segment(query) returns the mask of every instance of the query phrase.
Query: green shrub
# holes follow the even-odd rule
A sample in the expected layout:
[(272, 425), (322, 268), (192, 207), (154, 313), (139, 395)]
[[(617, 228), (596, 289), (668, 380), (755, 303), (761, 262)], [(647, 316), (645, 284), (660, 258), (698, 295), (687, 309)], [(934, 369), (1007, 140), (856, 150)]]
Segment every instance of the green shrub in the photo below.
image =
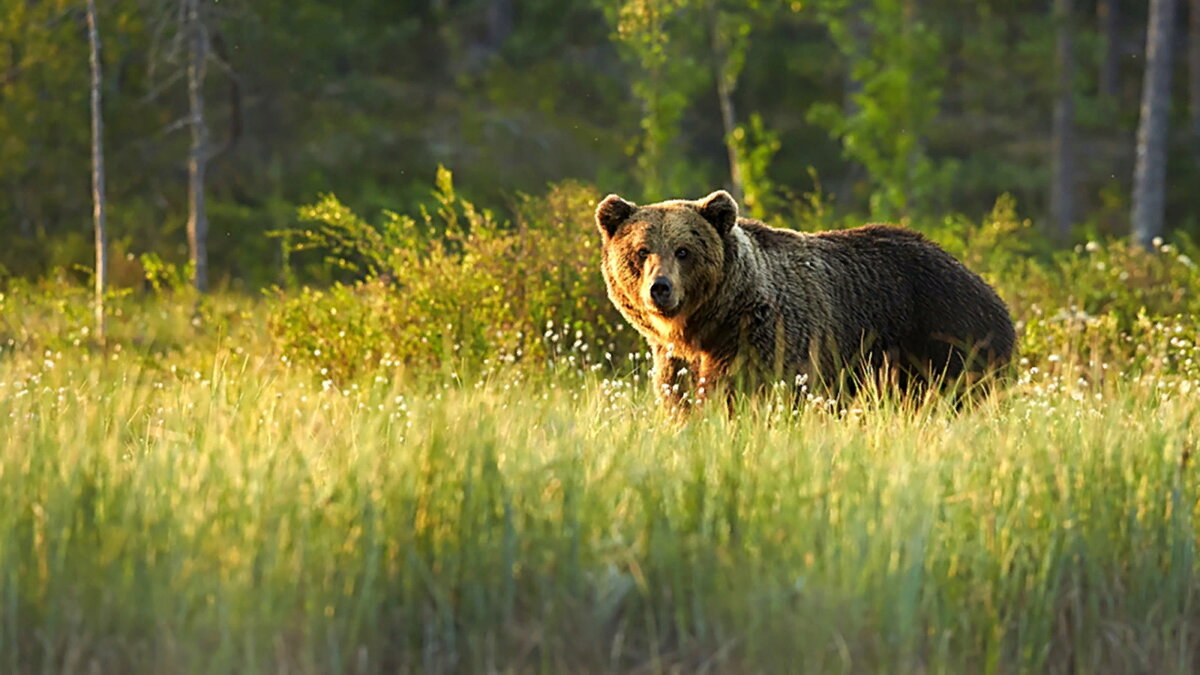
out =
[(1103, 243), (1093, 242), (1054, 254), (1048, 263), (1033, 262), (1024, 266), (1020, 275), (1009, 276), (1004, 282), (1010, 303), (1023, 325), (1022, 353), (1029, 363), (1046, 364), (1050, 358), (1070, 358), (1081, 363), (1118, 366), (1121, 371), (1139, 372), (1149, 368), (1163, 373), (1195, 374), (1200, 355), (1195, 352), (1195, 342), (1200, 330), (1196, 317), (1200, 315), (1200, 275), (1193, 260), (1197, 254), (1196, 246), (1186, 239), (1175, 245), (1159, 245), (1157, 251), (1144, 251), (1123, 239)]
[(63, 349), (89, 342), (94, 322), (91, 289), (61, 273), (35, 282), (15, 277), (0, 289), (0, 355), (22, 350), (34, 351)]
[(1152, 317), (1143, 312), (1135, 316), (1127, 327), (1122, 327), (1125, 317), (1116, 312), (1094, 315), (1064, 307), (1050, 313), (1036, 307), (1031, 315), (1023, 320), (1022, 365), (1054, 374), (1073, 373), (1092, 381), (1112, 375), (1131, 377), (1152, 373), (1156, 376), (1177, 375), (1190, 379), (1200, 378), (1200, 323), (1195, 316)]
[(1194, 261), (1200, 252), (1192, 241), (1184, 239), (1177, 244), (1158, 244), (1155, 251), (1145, 251), (1125, 239), (1118, 239), (1103, 243), (1093, 242), (1056, 254), (1057, 280), (1062, 288), (1070, 290), (1070, 303), (1091, 314), (1112, 312), (1122, 317), (1122, 328), (1129, 328), (1133, 320), (1142, 312), (1154, 317), (1173, 316), (1179, 314), (1200, 314), (1200, 289), (1197, 285), (1200, 273)]
[(634, 347), (633, 335), (608, 302), (599, 269), (599, 240), (590, 224), (597, 193), (574, 182), (553, 186), (544, 197), (521, 196), (512, 222), (504, 222), (455, 194), (450, 172), (440, 168), (435, 194), (437, 213), (421, 210), (420, 219), (388, 212), (379, 226), (370, 225), (329, 194), (300, 212), (311, 227), (286, 233), (293, 250), (321, 250), (331, 264), (358, 277), (354, 282), (336, 282), (327, 290), (304, 289), (297, 295), (278, 292), (269, 325), (282, 355), (291, 361), (312, 367), (328, 378), (339, 379), (378, 367), (452, 365), (457, 368), (487, 368), (499, 363), (544, 363), (560, 358), (579, 368), (610, 361)]
[(138, 258), (144, 274), (145, 279), (155, 293), (186, 293), (192, 286), (194, 267), (190, 262), (184, 265), (179, 265), (165, 261), (155, 253), (145, 253)]

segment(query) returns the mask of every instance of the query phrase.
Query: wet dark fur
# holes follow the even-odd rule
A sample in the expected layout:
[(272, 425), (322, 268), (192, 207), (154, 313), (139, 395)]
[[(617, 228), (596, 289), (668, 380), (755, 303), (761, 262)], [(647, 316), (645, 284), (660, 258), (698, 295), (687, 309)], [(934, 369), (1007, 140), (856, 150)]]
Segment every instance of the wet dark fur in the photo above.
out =
[[(596, 219), (603, 238), (603, 270), (610, 298), (622, 313), (648, 340), (655, 356), (656, 383), (664, 397), (674, 403), (702, 397), (734, 377), (756, 381), (807, 381), (810, 387), (847, 386), (870, 366), (906, 390), (933, 381), (977, 380), (1009, 362), (1015, 345), (1014, 329), (1005, 304), (983, 280), (918, 232), (886, 225), (870, 225), (849, 230), (807, 234), (772, 228), (757, 221), (738, 217), (736, 202), (721, 190), (700, 201), (677, 200), (639, 207), (612, 195), (599, 204)], [(656, 278), (670, 285), (679, 305), (666, 311), (656, 305), (647, 289)]]

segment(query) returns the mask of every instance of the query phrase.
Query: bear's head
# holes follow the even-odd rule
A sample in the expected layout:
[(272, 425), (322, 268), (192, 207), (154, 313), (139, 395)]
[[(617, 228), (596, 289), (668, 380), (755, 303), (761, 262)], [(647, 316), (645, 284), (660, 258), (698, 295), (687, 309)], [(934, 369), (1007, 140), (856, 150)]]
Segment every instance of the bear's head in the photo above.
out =
[(602, 266), (610, 297), (630, 319), (644, 326), (661, 326), (683, 320), (709, 299), (716, 290), (723, 275), (725, 255), (725, 238), (737, 221), (739, 207), (730, 195), (722, 189), (698, 201), (674, 200), (639, 207), (613, 194), (599, 202), (595, 216), (603, 241)]

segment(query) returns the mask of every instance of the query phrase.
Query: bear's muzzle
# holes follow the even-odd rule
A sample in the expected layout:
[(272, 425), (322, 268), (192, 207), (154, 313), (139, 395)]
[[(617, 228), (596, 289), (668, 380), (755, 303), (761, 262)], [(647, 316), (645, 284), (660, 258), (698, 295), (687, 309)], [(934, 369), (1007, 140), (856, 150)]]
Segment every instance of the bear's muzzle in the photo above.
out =
[(650, 287), (649, 292), (651, 302), (656, 310), (661, 314), (668, 316), (673, 313), (678, 309), (678, 299), (674, 291), (674, 285), (668, 277), (662, 276), (658, 276), (653, 281)]

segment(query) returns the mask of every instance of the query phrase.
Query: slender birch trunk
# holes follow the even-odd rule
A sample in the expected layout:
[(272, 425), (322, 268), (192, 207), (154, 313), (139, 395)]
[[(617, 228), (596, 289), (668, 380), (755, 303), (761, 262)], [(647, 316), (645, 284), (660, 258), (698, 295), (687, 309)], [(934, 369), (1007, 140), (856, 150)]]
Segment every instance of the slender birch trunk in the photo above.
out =
[(90, 95), (92, 143), (92, 189), (95, 247), (94, 300), (96, 338), (102, 345), (106, 338), (106, 316), (104, 302), (107, 279), (107, 244), (105, 174), (103, 147), (103, 126), (101, 102), (101, 76), (100, 45), (95, 0), (87, 0), (86, 8), (90, 53), (91, 90)]
[(193, 267), (195, 289), (202, 293), (208, 289), (208, 268), (207, 245), (208, 224), (205, 199), (205, 177), (209, 155), (209, 137), (204, 115), (204, 95), (203, 88), (205, 79), (208, 41), (204, 26), (201, 21), (199, 4), (203, 0), (184, 0), (188, 47), (188, 63), (187, 72), (191, 138), (191, 145), (188, 158), (188, 185), (189, 207), (187, 226), (190, 260)]
[(728, 46), (725, 39), (720, 32), (719, 10), (714, 4), (709, 6), (710, 16), (711, 44), (714, 61), (714, 73), (730, 175), (730, 190), (735, 200), (741, 203), (744, 198), (744, 183), (735, 136), (737, 123), (733, 100), (733, 93), (735, 86), (735, 78), (730, 72)]

